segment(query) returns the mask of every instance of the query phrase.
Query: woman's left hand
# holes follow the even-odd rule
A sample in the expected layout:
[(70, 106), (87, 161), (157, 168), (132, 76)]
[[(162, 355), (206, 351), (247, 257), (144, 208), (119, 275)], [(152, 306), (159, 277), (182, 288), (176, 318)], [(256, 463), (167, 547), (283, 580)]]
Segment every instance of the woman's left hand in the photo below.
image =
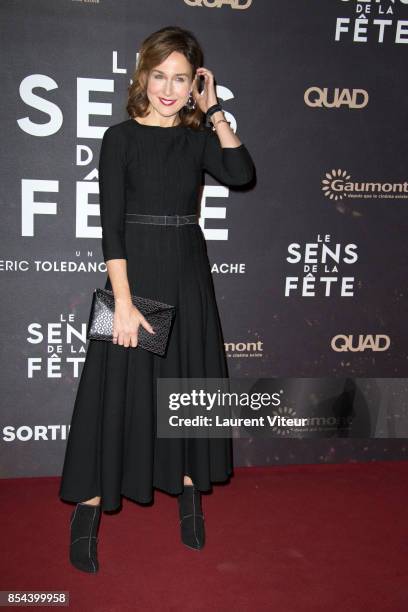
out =
[[(211, 106), (218, 103), (215, 87), (213, 73), (209, 70), (203, 67), (197, 69), (192, 88), (192, 94), (198, 106), (202, 112), (206, 113)], [(200, 75), (204, 76), (204, 88), (201, 94), (198, 91), (198, 83)]]

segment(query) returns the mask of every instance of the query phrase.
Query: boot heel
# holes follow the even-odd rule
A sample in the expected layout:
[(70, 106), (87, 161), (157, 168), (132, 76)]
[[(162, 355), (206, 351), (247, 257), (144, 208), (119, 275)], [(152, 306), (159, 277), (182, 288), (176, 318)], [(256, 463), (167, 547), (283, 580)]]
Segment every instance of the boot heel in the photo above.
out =
[(78, 503), (71, 516), (70, 525), (70, 561), (73, 566), (80, 570), (90, 573), (96, 573), (99, 569), (99, 564), (97, 556), (97, 535), (101, 514), (101, 510), (100, 505), (94, 506), (82, 503)]
[(179, 512), (181, 535), (181, 540), (187, 547), (199, 550), (205, 545), (205, 538), (204, 517), (201, 506), (201, 493), (196, 489), (194, 485), (185, 485), (183, 493), (178, 496)]

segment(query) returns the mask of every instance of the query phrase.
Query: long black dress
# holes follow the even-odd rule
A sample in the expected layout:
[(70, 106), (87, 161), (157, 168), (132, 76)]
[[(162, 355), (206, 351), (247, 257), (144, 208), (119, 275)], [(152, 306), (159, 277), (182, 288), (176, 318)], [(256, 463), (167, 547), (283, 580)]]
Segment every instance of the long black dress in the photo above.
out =
[[(117, 510), (123, 495), (143, 504), (152, 500), (154, 487), (176, 495), (183, 491), (183, 476), (188, 474), (201, 492), (211, 490), (211, 483), (227, 480), (233, 469), (231, 439), (227, 438), (156, 438), (156, 377), (228, 377), (223, 339), (204, 234), (199, 224), (175, 226), (153, 225), (125, 222), (125, 212), (159, 215), (196, 214), (203, 169), (207, 171), (222, 183), (230, 186), (245, 184), (252, 179), (253, 161), (244, 144), (233, 148), (222, 148), (217, 135), (208, 127), (198, 131), (180, 124), (171, 128), (143, 125), (132, 118), (107, 128), (102, 141), (99, 162), (100, 207), (102, 231), (102, 248), (104, 259), (127, 258), (127, 272), (131, 293), (176, 305), (176, 314), (165, 358), (137, 347), (126, 347), (104, 341), (90, 340), (78, 387), (67, 444), (59, 495), (64, 500), (78, 502), (100, 495), (102, 511)], [(108, 275), (104, 288), (112, 289)]]

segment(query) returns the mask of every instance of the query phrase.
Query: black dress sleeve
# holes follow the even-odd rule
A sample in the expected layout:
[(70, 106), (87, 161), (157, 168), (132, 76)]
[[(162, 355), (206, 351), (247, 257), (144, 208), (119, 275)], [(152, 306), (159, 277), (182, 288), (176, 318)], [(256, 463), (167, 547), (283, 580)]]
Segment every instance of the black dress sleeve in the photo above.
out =
[(221, 147), (219, 139), (216, 133), (210, 128), (205, 126), (205, 140), (202, 161), (202, 165), (203, 169), (209, 172), (213, 177), (226, 185), (232, 186), (245, 184), (252, 180), (254, 173), (254, 166), (253, 161), (245, 145), (242, 144), (237, 147)]
[(99, 180), (100, 212), (102, 231), (102, 249), (104, 261), (112, 259), (127, 259), (125, 238), (126, 189), (125, 185), (126, 169), (126, 152), (124, 135), (118, 128), (111, 126), (104, 133), (100, 149), (99, 164)]

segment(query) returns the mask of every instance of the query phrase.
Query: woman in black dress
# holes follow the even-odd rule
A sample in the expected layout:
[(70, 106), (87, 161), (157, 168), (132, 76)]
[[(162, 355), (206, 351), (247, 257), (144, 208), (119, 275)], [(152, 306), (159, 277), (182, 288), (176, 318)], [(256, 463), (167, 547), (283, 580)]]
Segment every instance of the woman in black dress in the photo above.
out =
[[(90, 572), (98, 571), (97, 534), (101, 512), (118, 509), (122, 494), (140, 503), (151, 502), (154, 487), (177, 496), (182, 543), (194, 549), (203, 548), (205, 537), (200, 492), (212, 490), (212, 482), (226, 481), (232, 473), (232, 440), (228, 438), (157, 438), (156, 433), (156, 383), (158, 378), (228, 378), (224, 345), (205, 240), (197, 217), (202, 171), (206, 170), (220, 182), (229, 186), (246, 184), (252, 179), (254, 167), (250, 154), (231, 128), (218, 104), (212, 72), (202, 66), (202, 50), (191, 32), (174, 26), (164, 28), (152, 34), (143, 42), (137, 67), (130, 86), (127, 107), (130, 118), (107, 129), (102, 140), (99, 162), (100, 207), (102, 231), (102, 250), (108, 273), (105, 288), (113, 291), (115, 299), (113, 342), (90, 340), (77, 392), (67, 445), (59, 494), (62, 499), (77, 503), (71, 517), (70, 560), (76, 568)], [(155, 332), (130, 299), (131, 294), (154, 299), (177, 307), (165, 358), (137, 347), (138, 326), (142, 326), (151, 333)], [(205, 126), (202, 119), (207, 116), (213, 128)], [(201, 76), (204, 88), (199, 92), (198, 81)]]

